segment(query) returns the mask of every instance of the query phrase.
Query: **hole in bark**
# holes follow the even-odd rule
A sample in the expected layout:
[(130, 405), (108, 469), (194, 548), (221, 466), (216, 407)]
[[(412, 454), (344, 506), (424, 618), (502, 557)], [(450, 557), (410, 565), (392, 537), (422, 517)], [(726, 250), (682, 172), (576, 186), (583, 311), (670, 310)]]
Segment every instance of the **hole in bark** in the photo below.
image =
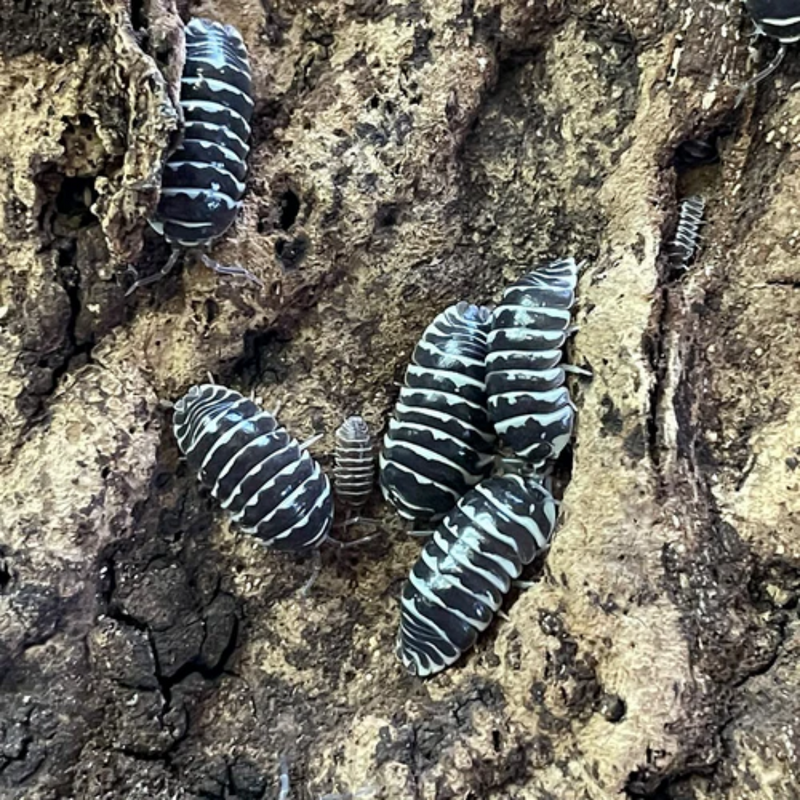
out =
[(399, 218), (399, 208), (397, 204), (389, 203), (381, 206), (376, 210), (375, 220), (376, 228), (386, 228), (395, 226), (398, 222)]
[(130, 15), (132, 26), (134, 30), (146, 30), (148, 26), (148, 20), (144, 2), (141, 0), (131, 0)]
[(672, 160), (672, 165), (679, 174), (699, 167), (719, 162), (719, 153), (717, 147), (717, 137), (715, 135), (708, 139), (691, 139), (681, 142), (675, 150)]
[(62, 182), (55, 201), (56, 212), (66, 218), (65, 223), (70, 228), (84, 227), (97, 219), (90, 208), (96, 199), (95, 182), (94, 177), (65, 177)]
[(300, 201), (295, 192), (289, 189), (284, 192), (279, 201), (281, 209), (279, 224), (281, 229), (287, 231), (295, 223), (300, 207)]
[(209, 298), (205, 301), (206, 323), (208, 326), (215, 320), (219, 312), (219, 306), (213, 299)]
[(305, 234), (301, 234), (291, 240), (279, 239), (275, 245), (275, 250), (278, 257), (284, 270), (291, 271), (298, 268), (306, 256), (310, 242), (309, 238)]
[[(2, 594), (9, 585), (11, 581), (11, 572), (7, 561), (3, 559), (4, 560), (0, 560), (0, 594)], [(0, 559), (2, 559), (3, 554), (0, 550)]]

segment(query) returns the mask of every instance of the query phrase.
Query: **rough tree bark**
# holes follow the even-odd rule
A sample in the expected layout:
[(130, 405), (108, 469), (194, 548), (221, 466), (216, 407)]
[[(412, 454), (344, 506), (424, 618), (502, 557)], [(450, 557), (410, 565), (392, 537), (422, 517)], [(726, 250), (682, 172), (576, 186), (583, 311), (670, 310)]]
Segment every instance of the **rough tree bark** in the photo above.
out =
[[(288, 761), (294, 799), (348, 791), (373, 798), (774, 800), (798, 797), (800, 689), (798, 618), (800, 411), (796, 333), (800, 315), (800, 198), (798, 56), (793, 50), (777, 77), (735, 111), (737, 87), (751, 72), (740, 4), (684, 0), (324, 0), (202, 1), (171, 9), (168, 0), (3, 0), (0, 27), (0, 204), (0, 795), (4, 798), (276, 798), (279, 760)], [(345, 414), (361, 411), (376, 428), (383, 425), (412, 345), (434, 313), (455, 300), (492, 301), (505, 282), (544, 256), (586, 257), (572, 360), (592, 367), (594, 379), (575, 383), (579, 422), (574, 449), (563, 465), (564, 519), (538, 585), (521, 595), (463, 664), (426, 683), (405, 676), (393, 655), (397, 593), (418, 548), (378, 498), (369, 512), (383, 519), (387, 537), (363, 552), (326, 553), (324, 573), (305, 604), (297, 596), (311, 565), (302, 559), (282, 559), (230, 530), (180, 461), (162, 405), (211, 372), (220, 380), (284, 405), (282, 420), (298, 437), (325, 432), (314, 452), (329, 464), (333, 431)], [(182, 53), (178, 14), (213, 17), (239, 26), (251, 52), (257, 95), (249, 194), (235, 231), (214, 251), (219, 261), (244, 263), (264, 280), (263, 292), (193, 267), (125, 300), (125, 265), (157, 270), (166, 250), (147, 229), (164, 154), (177, 127), (173, 95)], [(694, 190), (707, 197), (709, 213), (700, 259), (684, 278), (668, 272), (664, 257), (679, 198)], [(718, 142), (720, 163), (677, 173), (674, 152), (692, 138)]]

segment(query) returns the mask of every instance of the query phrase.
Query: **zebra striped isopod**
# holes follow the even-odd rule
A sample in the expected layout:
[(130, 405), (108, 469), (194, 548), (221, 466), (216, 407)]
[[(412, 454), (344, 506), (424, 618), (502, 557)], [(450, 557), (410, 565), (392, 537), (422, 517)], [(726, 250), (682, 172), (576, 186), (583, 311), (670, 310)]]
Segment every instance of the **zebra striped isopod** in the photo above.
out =
[(158, 272), (136, 280), (127, 290), (126, 295), (169, 274), (185, 249), (195, 252), (204, 264), (219, 273), (243, 277), (259, 285), (264, 284), (243, 266), (220, 264), (200, 250), (225, 233), (232, 224), (242, 204), (249, 151), (250, 121), (254, 105), (250, 66), (242, 37), (234, 27), (196, 17), (185, 28), (186, 56), (181, 82), (180, 103), (184, 118), (184, 129), (179, 147), (168, 158), (163, 171), (159, 204), (149, 224), (174, 247), (169, 259)]
[(563, 345), (569, 333), (578, 269), (574, 259), (568, 258), (542, 265), (507, 288), (500, 303), (492, 313), (486, 362), (486, 385), (489, 417), (498, 436), (520, 457), (537, 464), (556, 457), (568, 442), (572, 432), (575, 410), (565, 383), (565, 368), (560, 365)]
[(334, 492), (341, 502), (352, 509), (359, 509), (365, 505), (373, 489), (375, 474), (375, 457), (372, 438), (366, 421), (361, 416), (351, 416), (345, 420), (336, 432), (335, 464), (333, 472), (333, 480)]
[(446, 309), (429, 325), (415, 349), (380, 454), (380, 485), (385, 497), (404, 518), (415, 520), (437, 520), (452, 508), (461, 496), (488, 474), (493, 460), (495, 437), (487, 417), (485, 390), (485, 362), (489, 312), (487, 308), (461, 302)]
[(251, 74), (247, 53), (241, 36), (235, 27), (196, 17), (185, 27), (186, 59), (182, 77), (180, 102), (185, 122), (181, 145), (168, 159), (163, 172), (161, 196), (152, 225), (169, 243), (187, 248), (206, 245), (224, 233), (234, 221), (245, 190), (246, 162), (249, 151), (250, 121), (253, 109)]
[(456, 662), (476, 641), (479, 634), (489, 626), (512, 582), (548, 543), (556, 524), (557, 510), (552, 496), (539, 484), (516, 475), (506, 475), (486, 479), (464, 496), (443, 520), (426, 543), (403, 589), (401, 600), (401, 618), (397, 641), (397, 655), (411, 673), (423, 677), (437, 673)]
[(333, 523), (333, 504), (329, 481), (316, 461), (277, 422), (274, 417), (235, 390), (213, 384), (195, 386), (175, 404), (173, 424), (177, 442), (189, 465), (240, 529), (257, 537), (274, 550), (294, 552), (317, 548), (327, 539)]
[(691, 196), (686, 198), (681, 202), (676, 230), (668, 250), (669, 263), (677, 269), (686, 269), (692, 261), (700, 241), (700, 230), (704, 222), (705, 200), (702, 196)]

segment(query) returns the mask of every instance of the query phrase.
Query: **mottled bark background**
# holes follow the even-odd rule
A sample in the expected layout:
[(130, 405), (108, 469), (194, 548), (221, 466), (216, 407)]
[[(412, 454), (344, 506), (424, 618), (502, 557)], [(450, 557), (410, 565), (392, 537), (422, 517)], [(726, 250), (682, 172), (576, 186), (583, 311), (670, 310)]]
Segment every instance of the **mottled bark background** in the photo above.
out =
[[(800, 167), (800, 47), (794, 47), (777, 75), (735, 109), (737, 87), (757, 68), (748, 57), (749, 24), (739, 3), (680, 0), (213, 0), (171, 6), (159, 0), (2, 0), (0, 21), (0, 795), (4, 800), (66, 798), (276, 798), (280, 758), (288, 762), (294, 800), (324, 796), (472, 800), (783, 800), (800, 797), (799, 479)], [(307, 559), (278, 557), (230, 529), (180, 461), (164, 405), (207, 376), (258, 394), (299, 439), (322, 432), (314, 454), (329, 466), (334, 430), (345, 415), (361, 411), (377, 430), (384, 424), (413, 344), (437, 311), (462, 298), (487, 303), (528, 266), (560, 254), (585, 259), (571, 359), (595, 374), (573, 384), (580, 417), (573, 449), (560, 467), (565, 486), (562, 526), (535, 587), (512, 598), (507, 614), (460, 665), (425, 683), (405, 675), (393, 654), (398, 592), (419, 548), (377, 496), (367, 512), (384, 520), (385, 538), (360, 550), (325, 552), (323, 575), (304, 604), (297, 594), (312, 566)], [(257, 99), (248, 195), (237, 225), (213, 252), (218, 261), (243, 263), (265, 282), (263, 291), (193, 265), (125, 299), (128, 263), (145, 273), (160, 268), (168, 250), (148, 229), (163, 158), (178, 126), (173, 99), (183, 46), (180, 22), (195, 14), (236, 24), (251, 51)], [(696, 191), (709, 201), (702, 251), (686, 276), (671, 273), (664, 258), (680, 198)], [(683, 157), (694, 139), (719, 148), (720, 161), (700, 167)]]

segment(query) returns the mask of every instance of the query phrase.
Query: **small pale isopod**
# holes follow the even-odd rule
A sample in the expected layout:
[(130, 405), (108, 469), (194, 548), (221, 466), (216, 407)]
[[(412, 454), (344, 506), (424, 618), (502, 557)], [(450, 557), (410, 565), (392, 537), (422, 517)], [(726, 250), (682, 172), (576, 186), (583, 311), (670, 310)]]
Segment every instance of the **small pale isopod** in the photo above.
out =
[(365, 505), (372, 491), (375, 477), (375, 456), (372, 438), (367, 424), (361, 416), (351, 416), (336, 430), (335, 464), (333, 474), (334, 491), (338, 499), (345, 505), (353, 509), (359, 509)]
[(684, 199), (680, 204), (678, 220), (675, 233), (668, 249), (669, 264), (676, 269), (686, 269), (694, 258), (701, 238), (700, 233), (704, 222), (705, 200), (702, 196), (691, 196)]

